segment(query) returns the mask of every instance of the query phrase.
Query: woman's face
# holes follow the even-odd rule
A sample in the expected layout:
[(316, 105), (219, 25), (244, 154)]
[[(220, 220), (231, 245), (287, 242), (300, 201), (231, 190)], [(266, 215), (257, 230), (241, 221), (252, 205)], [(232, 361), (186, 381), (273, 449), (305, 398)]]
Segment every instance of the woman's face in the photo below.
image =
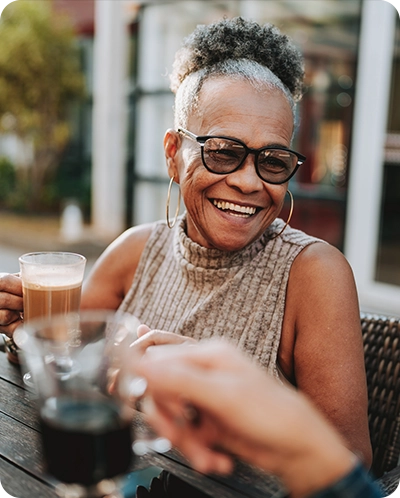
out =
[[(254, 164), (254, 155), (250, 154), (242, 166), (235, 172), (225, 175), (219, 175), (209, 172), (202, 163), (200, 146), (196, 142), (170, 131), (166, 135), (164, 143), (170, 175), (174, 175), (176, 182), (180, 184), (181, 193), (188, 213), (187, 222), (188, 235), (192, 240), (205, 247), (229, 251), (238, 250), (246, 246), (258, 238), (279, 214), (283, 206), (287, 185), (272, 185), (263, 181), (257, 176)], [(278, 89), (269, 89), (257, 90), (247, 81), (236, 81), (222, 77), (206, 81), (201, 89), (198, 111), (189, 118), (187, 129), (197, 135), (220, 135), (239, 139), (249, 147), (257, 149), (264, 146), (275, 145), (289, 147), (293, 131), (293, 114), (285, 97)], [(230, 209), (221, 209), (221, 205), (227, 207), (228, 202)], [(247, 213), (243, 213), (243, 208), (248, 208)]]

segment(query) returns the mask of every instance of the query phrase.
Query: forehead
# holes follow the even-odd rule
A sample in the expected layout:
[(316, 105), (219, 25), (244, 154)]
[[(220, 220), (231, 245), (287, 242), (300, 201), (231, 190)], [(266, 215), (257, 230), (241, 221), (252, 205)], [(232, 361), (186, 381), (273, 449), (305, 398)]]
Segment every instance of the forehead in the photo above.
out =
[(239, 138), (246, 142), (250, 140), (255, 141), (258, 137), (260, 142), (271, 141), (275, 135), (278, 143), (288, 145), (292, 137), (294, 124), (292, 110), (286, 97), (281, 90), (264, 84), (256, 87), (249, 81), (242, 79), (234, 79), (230, 77), (219, 77), (206, 80), (199, 94), (197, 109), (188, 118), (188, 128), (196, 134), (201, 135), (219, 134)]

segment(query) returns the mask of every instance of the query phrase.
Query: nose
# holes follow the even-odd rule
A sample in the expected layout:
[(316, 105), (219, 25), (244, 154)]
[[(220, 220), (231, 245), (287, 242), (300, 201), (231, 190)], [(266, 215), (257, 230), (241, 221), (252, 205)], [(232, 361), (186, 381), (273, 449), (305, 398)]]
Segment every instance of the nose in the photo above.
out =
[(261, 190), (264, 187), (263, 182), (259, 177), (256, 172), (255, 163), (255, 154), (251, 151), (247, 156), (245, 160), (238, 170), (231, 173), (226, 176), (226, 183), (230, 186), (239, 190), (242, 192), (247, 194)]

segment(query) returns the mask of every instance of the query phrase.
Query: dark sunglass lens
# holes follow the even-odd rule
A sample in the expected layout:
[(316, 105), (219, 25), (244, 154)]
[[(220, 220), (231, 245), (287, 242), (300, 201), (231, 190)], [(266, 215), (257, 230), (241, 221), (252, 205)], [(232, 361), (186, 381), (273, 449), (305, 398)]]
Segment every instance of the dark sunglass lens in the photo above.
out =
[(272, 183), (278, 183), (286, 181), (286, 179), (290, 177), (297, 165), (297, 156), (289, 151), (278, 149), (267, 149), (260, 152), (258, 159), (258, 166), (259, 172), (263, 179)]
[(246, 153), (245, 149), (241, 144), (231, 140), (219, 138), (210, 138), (204, 143), (203, 152), (204, 161), (209, 169), (217, 173), (228, 173), (234, 170), (242, 161)]

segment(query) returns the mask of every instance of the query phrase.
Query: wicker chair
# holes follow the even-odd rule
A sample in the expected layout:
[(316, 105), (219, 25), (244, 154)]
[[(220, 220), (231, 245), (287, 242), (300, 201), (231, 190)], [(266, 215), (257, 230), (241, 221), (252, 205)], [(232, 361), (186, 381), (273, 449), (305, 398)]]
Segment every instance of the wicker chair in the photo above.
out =
[(398, 486), (400, 479), (400, 468), (399, 464), (400, 448), (400, 319), (361, 313), (361, 320), (364, 348), (369, 400), (369, 422), (373, 455), (371, 473), (376, 477), (386, 496), (392, 493)]

